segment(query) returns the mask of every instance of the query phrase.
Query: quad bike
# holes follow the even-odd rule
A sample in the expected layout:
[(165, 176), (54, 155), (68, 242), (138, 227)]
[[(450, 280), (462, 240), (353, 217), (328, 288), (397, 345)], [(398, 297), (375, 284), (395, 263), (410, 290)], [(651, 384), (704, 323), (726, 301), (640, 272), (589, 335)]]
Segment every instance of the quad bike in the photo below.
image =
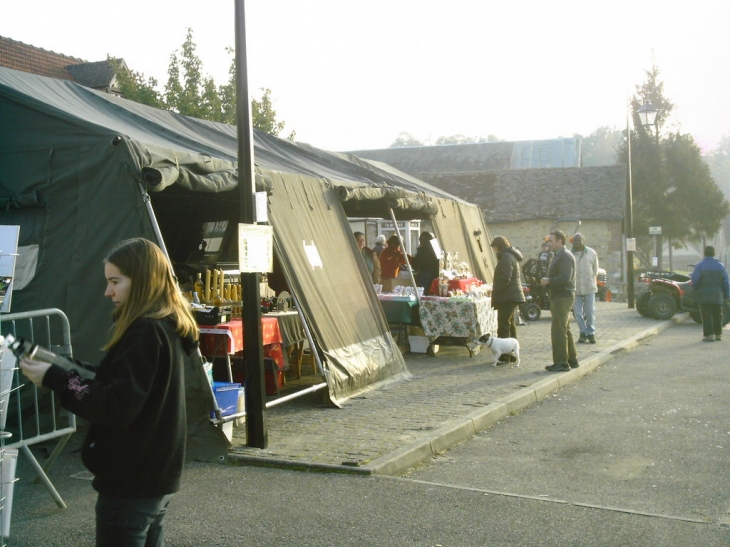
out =
[(544, 268), (540, 261), (536, 259), (529, 259), (522, 268), (522, 272), (527, 283), (522, 285), (526, 301), (519, 306), (520, 315), (527, 321), (536, 321), (540, 318), (542, 310), (549, 310), (550, 306), (549, 297), (547, 291), (540, 283), (540, 279), (544, 274)]
[[(702, 323), (700, 309), (695, 296), (691, 281), (678, 282), (665, 279), (654, 279), (649, 284), (648, 288), (636, 299), (636, 309), (642, 316), (662, 320), (669, 320), (678, 312), (688, 312), (691, 318), (698, 323)], [(726, 301), (723, 307), (723, 326), (730, 322), (730, 302)]]

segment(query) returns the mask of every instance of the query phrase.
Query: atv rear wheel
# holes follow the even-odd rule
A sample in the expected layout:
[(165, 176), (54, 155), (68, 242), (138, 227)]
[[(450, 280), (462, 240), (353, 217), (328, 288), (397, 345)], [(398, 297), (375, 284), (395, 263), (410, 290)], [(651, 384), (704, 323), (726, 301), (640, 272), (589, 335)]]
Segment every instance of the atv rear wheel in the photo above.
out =
[(649, 298), (648, 305), (650, 316), (658, 320), (669, 320), (674, 316), (677, 310), (677, 305), (675, 299), (670, 294), (664, 293), (656, 293)]
[(646, 291), (642, 293), (636, 300), (635, 306), (638, 313), (644, 317), (652, 317), (649, 311), (648, 304), (649, 300), (652, 295), (651, 291)]
[(534, 303), (529, 303), (520, 307), (520, 313), (523, 318), (527, 321), (536, 321), (540, 319), (541, 313), (540, 307)]

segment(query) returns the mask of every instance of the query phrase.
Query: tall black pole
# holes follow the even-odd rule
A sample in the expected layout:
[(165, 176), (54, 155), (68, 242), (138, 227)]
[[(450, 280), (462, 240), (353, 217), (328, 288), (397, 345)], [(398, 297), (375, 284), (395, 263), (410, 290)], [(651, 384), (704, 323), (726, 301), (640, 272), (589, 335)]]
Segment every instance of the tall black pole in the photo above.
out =
[[(261, 326), (261, 313), (259, 284), (261, 275), (257, 272), (245, 272), (241, 271), (242, 297), (242, 320), (244, 333), (245, 401), (246, 415), (247, 445), (258, 448), (266, 448), (268, 444), (268, 434), (266, 422), (265, 380)], [(255, 224), (255, 192), (253, 132), (252, 128), (247, 76), (247, 58), (245, 24), (245, 9), (244, 0), (235, 0), (236, 87), (238, 153), (238, 175), (240, 203), (240, 224)]]
[(627, 294), (628, 306), (631, 310), (635, 307), (634, 292), (634, 274), (633, 251), (629, 251), (628, 246), (629, 239), (633, 239), (633, 203), (632, 180), (631, 150), (630, 127), (630, 114), (631, 110), (629, 101), (627, 108), (627, 122), (626, 126), (627, 144), (627, 173), (626, 196), (626, 239), (627, 243), (626, 256), (627, 263), (626, 267), (627, 275)]

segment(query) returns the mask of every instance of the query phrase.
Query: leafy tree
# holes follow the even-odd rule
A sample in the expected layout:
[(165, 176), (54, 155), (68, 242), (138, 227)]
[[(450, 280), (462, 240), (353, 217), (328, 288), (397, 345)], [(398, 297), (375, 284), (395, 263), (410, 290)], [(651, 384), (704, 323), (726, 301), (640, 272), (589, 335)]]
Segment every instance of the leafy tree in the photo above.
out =
[(415, 137), (409, 133), (405, 132), (401, 132), (395, 140), (389, 147), (396, 147), (419, 146), (424, 146), (424, 142), (419, 140)]
[(488, 142), (497, 142), (501, 140), (491, 134), (486, 137), (481, 136), (477, 137), (470, 137), (462, 135), (443, 136), (438, 138), (435, 144), (437, 145), (458, 144), (479, 143)]
[(129, 70), (121, 61), (109, 56), (106, 58), (114, 67), (117, 84), (120, 94), (125, 98), (139, 103), (144, 104), (158, 108), (164, 108), (164, 104), (162, 99), (156, 88), (158, 84), (157, 80), (151, 77), (146, 80), (143, 74)]
[[(213, 78), (203, 77), (203, 65), (196, 52), (192, 29), (188, 28), (185, 41), (180, 50), (171, 53), (167, 82), (164, 87), (164, 93), (160, 94), (156, 89), (157, 81), (150, 77), (146, 82), (143, 75), (129, 71), (122, 66), (116, 65), (116, 73), (120, 91), (125, 98), (162, 109), (174, 111), (187, 116), (235, 125), (237, 121), (236, 112), (236, 78), (235, 57), (231, 60), (228, 83), (217, 88)], [(271, 98), (271, 89), (262, 89), (262, 99), (252, 98), (252, 126), (276, 136), (284, 129), (285, 122), (278, 122)], [(293, 130), (287, 138), (294, 140), (296, 134)], [(233, 58), (234, 50), (228, 47), (227, 51)]]
[[(634, 223), (634, 234), (636, 238), (639, 258), (649, 268), (653, 242), (648, 233), (649, 226), (662, 226), (662, 232), (658, 244), (667, 236), (671, 245), (683, 246), (691, 241), (714, 236), (719, 230), (730, 209), (730, 205), (725, 199), (711, 175), (708, 166), (702, 159), (700, 150), (691, 135), (682, 134), (678, 131), (665, 133), (661, 130), (669, 122), (674, 104), (664, 96), (663, 83), (659, 81), (659, 68), (653, 67), (651, 71), (646, 71), (647, 80), (636, 88), (636, 94), (631, 101), (633, 128), (630, 132)], [(648, 102), (659, 109), (654, 132), (641, 125), (637, 112), (640, 106)], [(619, 160), (625, 163), (629, 160), (625, 139), (619, 148)], [(658, 265), (661, 269), (661, 255)]]
[(597, 166), (614, 165), (617, 160), (617, 148), (626, 134), (623, 130), (606, 126), (602, 126), (586, 137), (577, 134), (573, 137), (581, 140), (582, 165), (587, 167), (592, 166)]

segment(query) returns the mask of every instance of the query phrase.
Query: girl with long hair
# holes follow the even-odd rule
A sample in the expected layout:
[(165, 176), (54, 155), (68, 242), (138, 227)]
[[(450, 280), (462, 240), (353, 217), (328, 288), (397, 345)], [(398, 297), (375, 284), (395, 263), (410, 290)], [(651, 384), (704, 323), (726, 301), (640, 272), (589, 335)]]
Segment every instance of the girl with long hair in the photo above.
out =
[(164, 545), (163, 521), (172, 496), (179, 488), (185, 454), (186, 429), (184, 361), (197, 347), (198, 328), (187, 303), (180, 294), (167, 259), (158, 246), (146, 239), (135, 238), (120, 242), (103, 262), (107, 285), (105, 294), (115, 305), (113, 316), (115, 322), (108, 342), (103, 348), (107, 353), (98, 367), (83, 365), (96, 370), (94, 379), (84, 379), (75, 371), (68, 372), (59, 366), (23, 358), (20, 364), (21, 371), (36, 385), (49, 388), (58, 395), (63, 407), (90, 423), (82, 448), (82, 461), (94, 475), (92, 485), (98, 493), (96, 508), (96, 547), (160, 547)]

